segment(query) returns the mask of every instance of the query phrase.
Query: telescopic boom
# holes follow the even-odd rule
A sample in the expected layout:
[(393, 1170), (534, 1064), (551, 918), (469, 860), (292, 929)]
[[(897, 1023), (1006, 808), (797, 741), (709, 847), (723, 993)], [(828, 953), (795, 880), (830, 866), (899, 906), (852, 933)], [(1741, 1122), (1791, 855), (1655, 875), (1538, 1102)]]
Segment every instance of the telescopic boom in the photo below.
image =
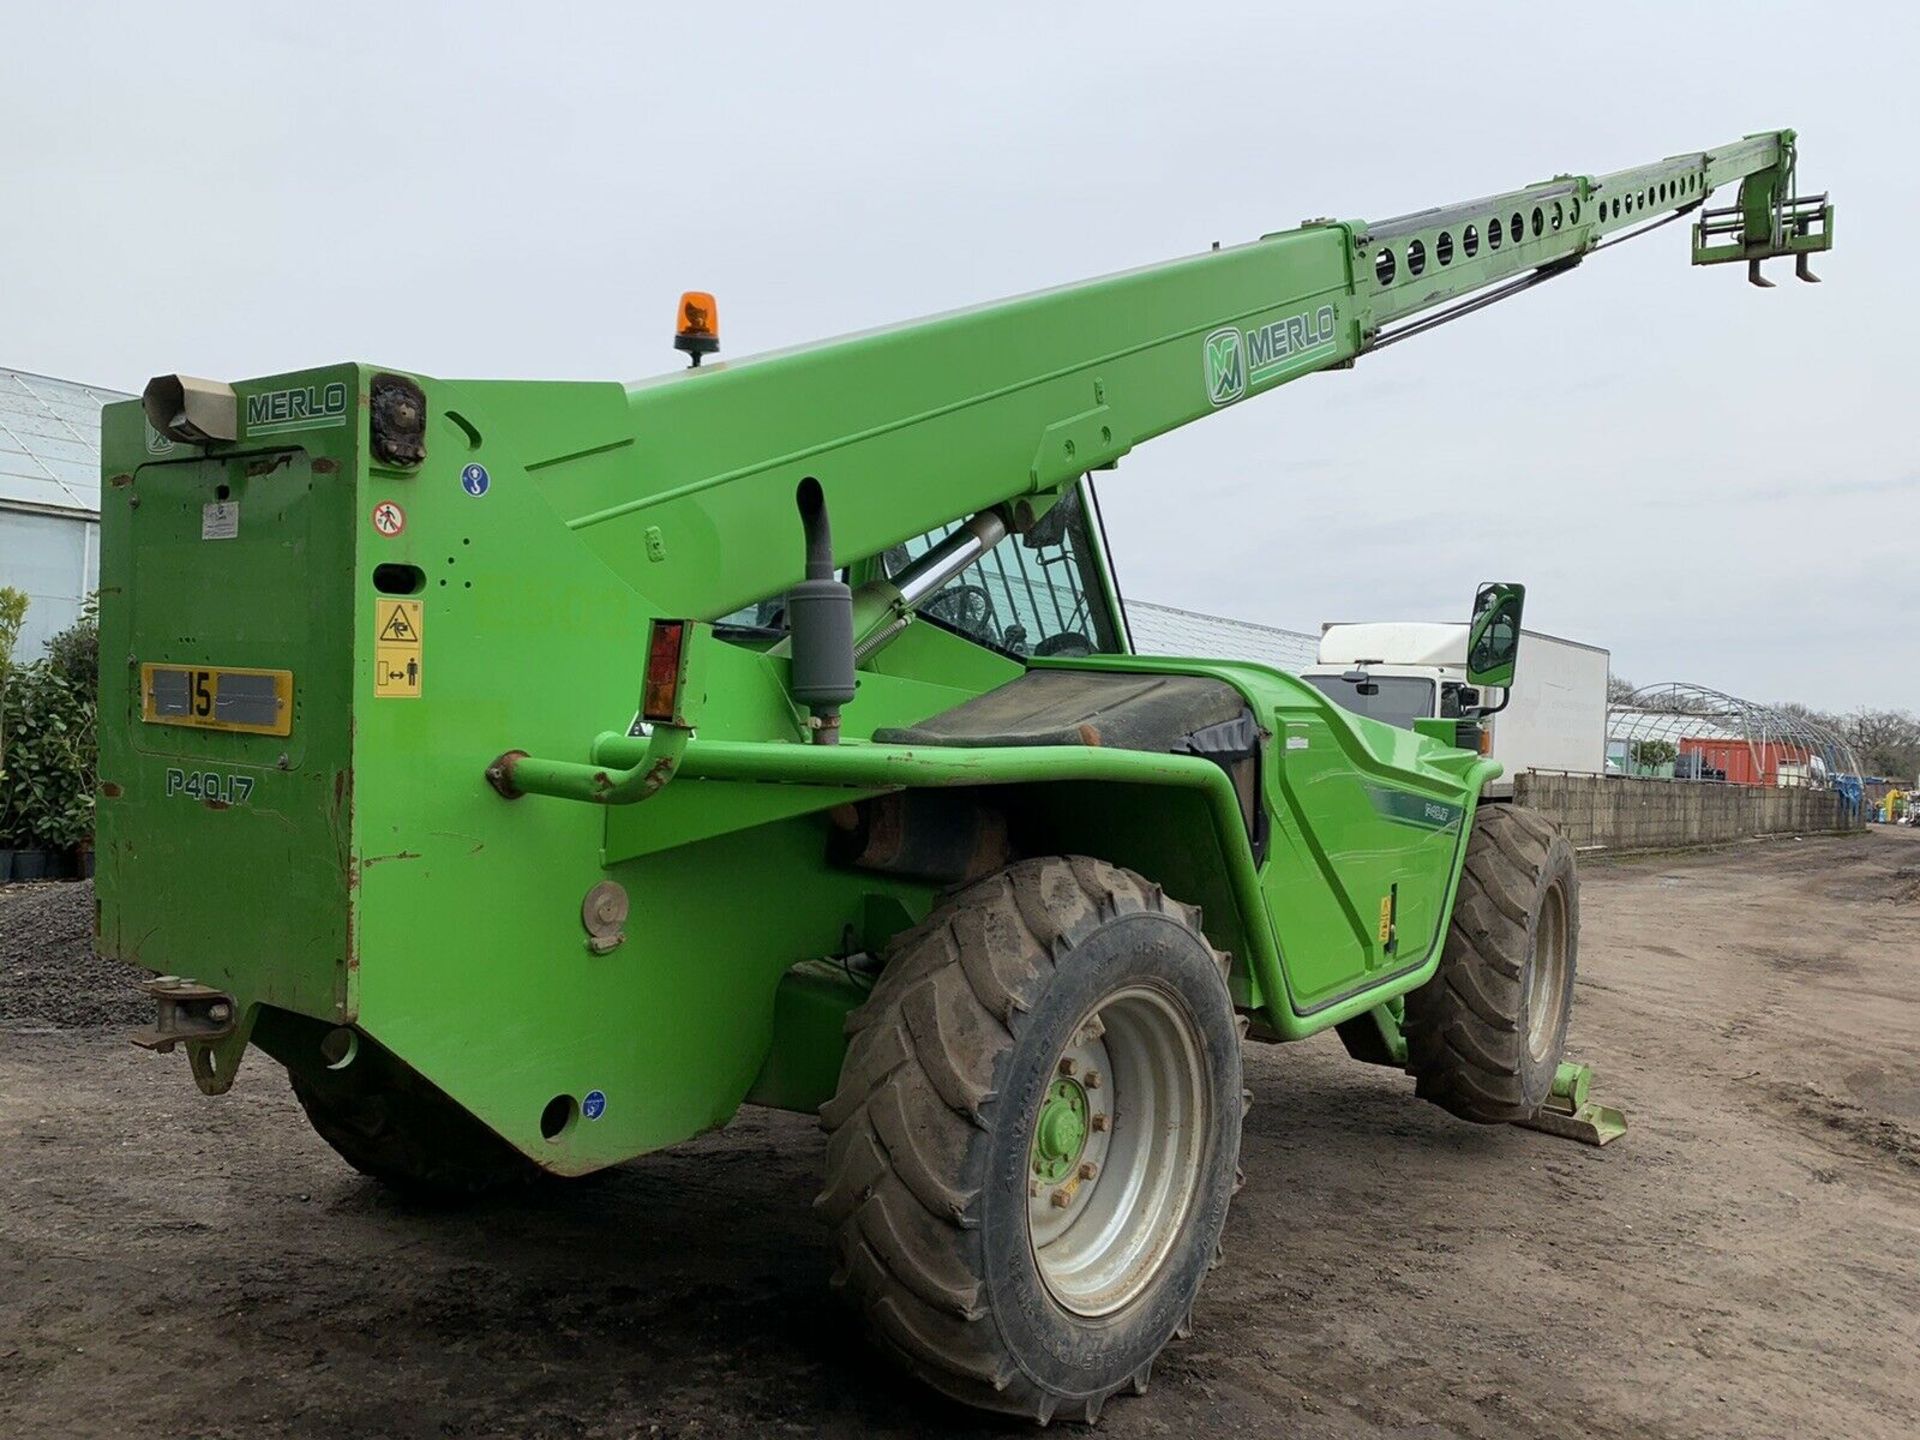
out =
[[(576, 532), (665, 613), (710, 620), (801, 580), (801, 551), (792, 541), (796, 484), (815, 475), (832, 510), (836, 559), (842, 564), (1027, 494), (1051, 491), (1085, 471), (1109, 465), (1142, 441), (1311, 372), (1350, 364), (1362, 355), (1566, 272), (1596, 250), (1654, 225), (1696, 211), (1695, 262), (1746, 261), (1756, 280), (1761, 259), (1794, 255), (1804, 279), (1806, 254), (1831, 245), (1831, 208), (1823, 197), (1793, 198), (1794, 132), (1782, 130), (1604, 175), (1565, 175), (1511, 191), (1373, 222), (1325, 220), (1179, 260), (789, 351), (688, 370), (626, 387), (623, 415), (592, 407), (601, 441), (584, 456), (575, 439), (531, 460)], [(651, 551), (646, 537), (690, 530), (729, 536), (725, 547)], [(1740, 200), (1730, 211), (1703, 208), (1713, 191), (1737, 183)], [(520, 410), (527, 388), (500, 386), (500, 398)], [(766, 559), (778, 553), (791, 558), (771, 574)]]

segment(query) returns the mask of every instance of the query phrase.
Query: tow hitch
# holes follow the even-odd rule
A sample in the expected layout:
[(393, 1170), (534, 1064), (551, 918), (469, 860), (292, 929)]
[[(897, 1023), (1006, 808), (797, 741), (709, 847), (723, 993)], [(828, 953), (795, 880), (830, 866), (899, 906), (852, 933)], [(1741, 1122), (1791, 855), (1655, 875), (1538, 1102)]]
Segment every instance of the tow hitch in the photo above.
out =
[(232, 996), (190, 979), (176, 976), (161, 976), (147, 982), (144, 988), (157, 1003), (156, 1025), (131, 1037), (134, 1044), (159, 1053), (171, 1053), (177, 1044), (185, 1043), (191, 1072), (199, 1088), (208, 1095), (224, 1094), (231, 1086), (240, 1056), (244, 1052), (252, 1026), (251, 1010), (242, 1022), (240, 1008)]

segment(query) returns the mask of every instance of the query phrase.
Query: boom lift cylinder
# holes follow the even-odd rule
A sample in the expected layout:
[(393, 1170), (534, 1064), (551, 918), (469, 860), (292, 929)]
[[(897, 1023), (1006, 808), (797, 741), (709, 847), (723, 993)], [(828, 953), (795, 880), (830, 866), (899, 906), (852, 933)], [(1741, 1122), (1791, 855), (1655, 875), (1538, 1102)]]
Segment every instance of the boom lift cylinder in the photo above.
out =
[(864, 622), (855, 650), (856, 662), (864, 662), (911, 624), (914, 610), (1008, 535), (1007, 522), (997, 510), (988, 510), (973, 516), (889, 580), (877, 579), (864, 586), (855, 603), (862, 616), (878, 615), (877, 621)]

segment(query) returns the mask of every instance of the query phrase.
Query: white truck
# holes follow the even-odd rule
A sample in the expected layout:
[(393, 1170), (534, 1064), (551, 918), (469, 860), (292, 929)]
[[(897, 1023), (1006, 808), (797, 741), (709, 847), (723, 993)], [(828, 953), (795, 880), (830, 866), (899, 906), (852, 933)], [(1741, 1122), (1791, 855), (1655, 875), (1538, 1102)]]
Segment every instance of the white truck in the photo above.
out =
[(1489, 786), (1489, 794), (1510, 794), (1514, 776), (1528, 769), (1604, 774), (1610, 654), (1605, 649), (1523, 629), (1515, 682), (1510, 691), (1479, 694), (1466, 684), (1468, 624), (1434, 622), (1331, 623), (1323, 626), (1316, 662), (1300, 676), (1346, 709), (1409, 729), (1418, 718), (1460, 718), (1478, 702), (1484, 715), (1482, 749), (1503, 763), (1503, 775)]

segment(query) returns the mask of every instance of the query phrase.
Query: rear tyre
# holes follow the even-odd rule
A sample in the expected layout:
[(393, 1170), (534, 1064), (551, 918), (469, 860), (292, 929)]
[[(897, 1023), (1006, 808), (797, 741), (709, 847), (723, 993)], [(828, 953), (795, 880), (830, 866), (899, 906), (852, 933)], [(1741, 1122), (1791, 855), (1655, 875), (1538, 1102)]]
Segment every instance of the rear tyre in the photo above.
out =
[(292, 1088), (315, 1131), (354, 1169), (397, 1190), (438, 1203), (457, 1203), (508, 1187), (526, 1184), (546, 1173), (433, 1086), (396, 1064), (377, 1087), (350, 1085), (326, 1072), (314, 1075), (288, 1070)]
[(1090, 1423), (1117, 1389), (1144, 1392), (1155, 1356), (1187, 1323), (1202, 1280), (1215, 1259), (1236, 1177), (1243, 1101), (1239, 1029), (1225, 981), (1226, 960), (1200, 934), (1197, 914), (1137, 875), (1078, 856), (1021, 861), (959, 893), (895, 942), (870, 1000), (849, 1018), (850, 1043), (836, 1097), (821, 1110), (829, 1139), (826, 1189), (815, 1205), (834, 1230), (836, 1282), (860, 1307), (879, 1345), (935, 1389), (970, 1406), (1047, 1421), (1059, 1412)]
[(1513, 804), (1494, 804), (1478, 809), (1439, 970), (1427, 984), (1406, 996), (1404, 1031), (1417, 1094), (1474, 1123), (1505, 1123), (1530, 1117), (1547, 1100), (1564, 1047), (1571, 1010), (1578, 943), (1578, 888), (1573, 848), (1551, 821)]

